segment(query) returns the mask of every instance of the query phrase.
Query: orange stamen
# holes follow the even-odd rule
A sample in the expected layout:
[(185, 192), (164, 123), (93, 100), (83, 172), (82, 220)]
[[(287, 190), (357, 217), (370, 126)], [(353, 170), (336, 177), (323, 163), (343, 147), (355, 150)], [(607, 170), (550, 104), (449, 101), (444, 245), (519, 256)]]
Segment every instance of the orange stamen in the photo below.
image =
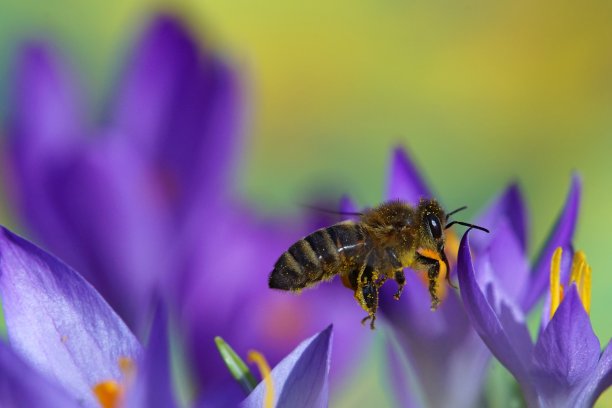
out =
[(102, 408), (115, 408), (119, 407), (123, 396), (124, 390), (122, 385), (112, 380), (104, 381), (97, 384), (93, 387), (93, 391), (100, 404)]
[(117, 408), (122, 407), (125, 390), (132, 382), (136, 373), (136, 367), (132, 359), (128, 357), (120, 357), (118, 361), (118, 365), (122, 375), (122, 381), (111, 380), (101, 381), (93, 386), (92, 390), (102, 408)]

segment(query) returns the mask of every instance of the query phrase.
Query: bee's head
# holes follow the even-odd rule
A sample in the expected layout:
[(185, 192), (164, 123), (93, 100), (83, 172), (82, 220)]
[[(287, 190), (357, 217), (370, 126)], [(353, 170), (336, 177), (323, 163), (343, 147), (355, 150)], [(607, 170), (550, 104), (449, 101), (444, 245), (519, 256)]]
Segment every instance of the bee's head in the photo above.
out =
[(444, 251), (444, 231), (446, 227), (447, 218), (445, 212), (436, 200), (432, 199), (422, 199), (417, 208), (417, 218), (421, 229), (419, 247), (419, 252), (424, 252), (423, 255), (429, 258), (437, 259), (445, 263), (448, 268), (448, 263)]
[(444, 230), (455, 224), (463, 225), (472, 228), (478, 229), (488, 233), (489, 231), (482, 227), (460, 221), (449, 221), (450, 216), (468, 207), (462, 207), (448, 213), (445, 212), (436, 200), (432, 199), (421, 199), (417, 209), (417, 219), (420, 224), (420, 240), (417, 252), (428, 258), (437, 259), (445, 264), (448, 272), (449, 265), (444, 250), (444, 245), (445, 237)]

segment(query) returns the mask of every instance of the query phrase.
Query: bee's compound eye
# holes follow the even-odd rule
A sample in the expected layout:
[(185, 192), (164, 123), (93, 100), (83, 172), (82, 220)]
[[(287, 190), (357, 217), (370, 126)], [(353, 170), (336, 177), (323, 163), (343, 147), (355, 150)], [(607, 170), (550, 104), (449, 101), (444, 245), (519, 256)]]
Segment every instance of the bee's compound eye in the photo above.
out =
[(442, 230), (441, 225), (439, 218), (435, 215), (431, 214), (429, 214), (426, 218), (428, 225), (429, 228), (433, 238), (437, 239), (441, 238), (442, 234)]

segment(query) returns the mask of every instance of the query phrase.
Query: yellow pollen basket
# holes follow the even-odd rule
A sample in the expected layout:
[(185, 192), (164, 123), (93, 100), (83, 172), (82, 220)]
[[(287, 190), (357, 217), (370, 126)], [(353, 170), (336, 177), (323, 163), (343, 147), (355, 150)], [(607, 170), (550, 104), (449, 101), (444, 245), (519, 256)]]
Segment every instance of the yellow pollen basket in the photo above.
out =
[[(444, 281), (446, 277), (446, 274), (450, 272), (447, 271), (445, 263), (441, 259), (438, 253), (434, 251), (427, 249), (423, 248), (419, 248), (417, 251), (419, 254), (428, 258), (438, 260), (440, 267), (439, 273), (437, 278), (436, 293), (439, 299), (442, 300), (445, 298), (447, 290), (446, 286)], [(427, 273), (419, 273), (420, 278), (427, 287), (428, 284), (428, 278)]]
[[(591, 268), (586, 261), (586, 257), (583, 251), (577, 251), (574, 255), (571, 268), (569, 281), (567, 285), (568, 286), (575, 282), (577, 288), (578, 294), (584, 307), (586, 312), (590, 314), (591, 292)], [(563, 299), (565, 287), (560, 282), (561, 259), (562, 255), (562, 248), (558, 247), (554, 252), (551, 261), (550, 286), (550, 295), (551, 299), (550, 310), (550, 316), (551, 320)]]
[(133, 379), (136, 368), (133, 360), (127, 357), (120, 357), (118, 363), (119, 368), (122, 374), (122, 381), (110, 380), (103, 381), (96, 384), (91, 388), (102, 408), (118, 408), (122, 406), (126, 387)]
[(274, 403), (274, 386), (271, 375), (271, 370), (264, 356), (260, 353), (256, 351), (250, 350), (247, 357), (248, 362), (254, 363), (258, 366), (262, 379), (265, 383), (266, 391), (264, 401), (263, 408), (272, 408)]

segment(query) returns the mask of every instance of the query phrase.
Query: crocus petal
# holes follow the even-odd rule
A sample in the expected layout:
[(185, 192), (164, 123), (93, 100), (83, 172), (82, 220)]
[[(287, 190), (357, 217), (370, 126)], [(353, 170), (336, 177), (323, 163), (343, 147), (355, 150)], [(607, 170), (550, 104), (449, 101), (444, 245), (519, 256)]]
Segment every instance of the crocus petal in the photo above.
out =
[[(522, 295), (528, 282), (529, 274), (529, 267), (526, 256), (511, 224), (507, 218), (503, 217), (501, 220), (497, 221), (497, 227), (491, 231), (490, 246), (483, 256), (487, 257), (490, 262), (491, 267), (485, 269), (492, 272), (487, 276), (482, 276), (483, 274), (479, 273), (478, 280), (482, 287), (484, 282), (489, 282), (493, 281), (497, 292), (501, 298), (514, 302)], [(487, 234), (479, 233), (474, 235), (482, 236)], [(485, 268), (478, 268), (479, 272), (483, 271)]]
[(607, 346), (601, 356), (594, 374), (589, 380), (589, 384), (588, 388), (584, 390), (585, 402), (587, 406), (592, 406), (602, 393), (610, 387), (612, 386), (612, 341), (609, 341)]
[(5, 407), (69, 408), (73, 407), (77, 408), (83, 406), (78, 403), (76, 399), (72, 398), (59, 386), (32, 368), (17, 355), (10, 348), (6, 343), (0, 341), (0, 406)]
[(564, 207), (555, 224), (555, 226), (546, 243), (540, 253), (535, 263), (530, 281), (530, 290), (525, 292), (525, 297), (522, 302), (523, 310), (530, 310), (533, 306), (540, 298), (548, 286), (549, 282), (550, 266), (550, 260), (555, 249), (560, 246), (565, 248), (570, 244), (574, 233), (580, 205), (581, 191), (581, 181), (578, 175), (574, 174), (572, 178), (569, 192), (566, 199)]
[(149, 26), (134, 50), (120, 87), (114, 117), (114, 123), (121, 130), (125, 131), (140, 149), (154, 156), (157, 152), (160, 134), (167, 126), (168, 117), (174, 108), (180, 83), (187, 79), (187, 73), (192, 71), (198, 60), (198, 51), (195, 43), (178, 21), (168, 16), (159, 16)]
[(140, 345), (126, 326), (96, 291), (79, 275), (60, 261), (27, 241), (2, 228), (0, 234), (0, 294), (2, 298), (9, 339), (15, 352), (30, 364), (62, 385), (69, 394), (82, 401), (88, 406), (96, 405), (91, 389), (98, 382), (120, 378), (119, 359), (123, 357), (136, 358), (140, 352)]
[(517, 183), (512, 183), (500, 196), (495, 199), (491, 205), (487, 206), (485, 212), (476, 218), (475, 224), (486, 228), (490, 230), (492, 234), (478, 234), (470, 237), (471, 247), (473, 251), (480, 252), (487, 247), (497, 229), (500, 222), (506, 222), (512, 229), (515, 236), (518, 241), (520, 249), (524, 255), (527, 249), (528, 223), (528, 213), (520, 188)]
[[(328, 407), (328, 378), (331, 352), (332, 326), (301, 343), (295, 350), (286, 357), (272, 370), (271, 374), (274, 385), (274, 406), (285, 407)], [(242, 403), (241, 407), (245, 408), (249, 407), (258, 408), (262, 407), (267, 390), (263, 380)]]
[[(463, 334), (452, 328), (433, 335), (421, 336), (425, 333), (414, 333), (410, 331), (411, 326), (400, 327), (393, 326), (389, 336), (393, 341), (388, 348), (397, 347), (388, 351), (389, 363), (389, 372), (392, 387), (396, 392), (396, 397), (402, 402), (397, 406), (426, 406), (441, 407), (448, 406), (469, 408), (476, 405), (480, 397), (482, 380), (484, 379), (485, 369), (490, 358), (490, 353), (476, 333), (466, 325)], [(445, 320), (434, 318), (440, 311), (434, 313), (428, 311), (433, 320)], [(457, 381), (457, 378), (469, 378), (469, 381)], [(444, 392), (440, 392), (440, 384), (444, 384)], [(461, 304), (455, 306), (461, 309)]]
[(394, 150), (391, 165), (390, 173), (388, 178), (389, 182), (386, 195), (386, 199), (400, 199), (414, 205), (418, 204), (420, 198), (427, 197), (432, 197), (431, 193), (416, 167), (407, 154), (404, 149), (399, 147)]
[[(344, 214), (352, 213), (356, 213), (360, 212), (360, 210), (355, 203), (350, 197), (345, 195), (341, 197), (339, 207), (339, 211)], [(343, 219), (357, 220), (360, 217), (353, 215), (342, 215)]]
[(208, 202), (216, 200), (227, 182), (231, 166), (230, 160), (234, 151), (238, 126), (238, 94), (235, 74), (214, 55), (200, 52), (197, 44), (187, 30), (176, 18), (166, 15), (160, 15), (151, 23), (137, 47), (126, 73), (124, 83), (120, 90), (115, 117), (115, 125), (135, 142), (135, 152), (143, 152), (156, 163), (160, 179), (168, 188), (168, 193), (177, 205), (178, 214), (189, 204), (198, 205), (192, 199), (194, 195)]
[(22, 48), (15, 75), (14, 99), (11, 103), (13, 110), (8, 119), (9, 124), (6, 151), (2, 168), (5, 181), (15, 208), (22, 215), (29, 226), (35, 226), (40, 237), (53, 236), (52, 240), (62, 241), (66, 236), (61, 223), (50, 206), (46, 205), (48, 201), (44, 185), (47, 175), (47, 163), (61, 161), (65, 154), (75, 149), (79, 142), (81, 132), (79, 104), (70, 80), (71, 76), (51, 47), (42, 43), (31, 43)]
[(97, 289), (131, 327), (138, 331), (149, 312), (150, 298), (158, 279), (164, 270), (170, 250), (167, 242), (169, 218), (158, 190), (148, 177), (147, 164), (142, 157), (134, 156), (124, 142), (117, 135), (113, 134), (100, 138), (75, 154), (66, 156), (63, 161), (47, 171), (46, 198), (39, 205), (52, 207), (55, 218), (60, 221), (66, 234), (56, 239), (53, 230), (43, 237), (50, 250), (82, 273)]
[(129, 389), (126, 406), (135, 408), (142, 407), (148, 407), (173, 408), (177, 406), (172, 389), (172, 385), (169, 348), (168, 335), (167, 314), (165, 308), (160, 304), (157, 309), (152, 326), (148, 344), (136, 372), (136, 382), (133, 387)]
[(17, 149), (16, 153), (20, 155), (20, 159), (29, 158), (33, 160), (40, 155), (50, 155), (71, 146), (80, 135), (80, 126), (81, 111), (79, 107), (80, 103), (73, 88), (74, 85), (69, 78), (74, 78), (63, 65), (60, 59), (49, 45), (42, 43), (30, 43), (22, 48), (15, 72), (16, 76), (14, 91), (13, 114), (10, 120), (10, 129), (11, 141)]
[[(594, 370), (598, 362), (600, 353), (600, 343), (591, 326), (590, 319), (583, 306), (577, 292), (576, 286), (572, 284), (558, 309), (549, 323), (539, 337), (534, 350), (534, 374), (541, 394), (557, 402), (567, 399), (569, 395), (573, 394), (576, 387), (584, 387), (583, 381), (588, 378)], [(571, 404), (566, 406), (575, 406)]]
[(395, 400), (397, 406), (406, 408), (419, 407), (425, 406), (424, 397), (420, 393), (420, 389), (418, 377), (410, 366), (402, 349), (392, 332), (387, 335), (387, 344), (386, 348), (387, 356), (387, 362), (389, 370), (389, 378)]
[[(528, 400), (532, 399), (534, 395), (533, 389), (528, 376), (528, 356), (532, 353), (529, 349), (523, 350), (525, 344), (529, 344), (530, 340), (526, 328), (517, 331), (522, 322), (514, 321), (515, 317), (509, 308), (502, 302), (497, 306), (500, 311), (499, 317), (487, 298), (495, 301), (494, 287), (489, 284), (487, 288), (487, 297), (482, 291), (476, 279), (469, 246), (469, 230), (461, 240), (458, 258), (458, 276), (465, 309), (475, 329), (491, 351), (508, 369), (522, 386)], [(505, 326), (510, 326), (508, 331)]]

